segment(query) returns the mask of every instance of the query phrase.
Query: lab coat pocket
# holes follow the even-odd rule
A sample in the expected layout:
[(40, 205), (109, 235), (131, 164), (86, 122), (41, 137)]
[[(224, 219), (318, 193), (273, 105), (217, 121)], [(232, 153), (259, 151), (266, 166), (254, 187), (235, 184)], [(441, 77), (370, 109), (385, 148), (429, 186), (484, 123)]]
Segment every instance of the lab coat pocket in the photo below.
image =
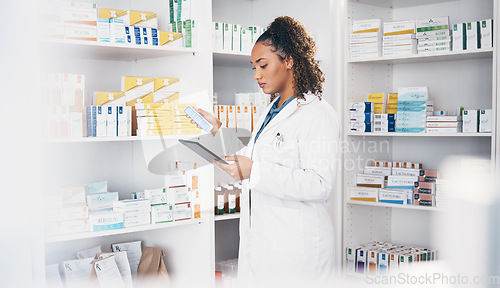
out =
[(304, 218), (303, 211), (295, 208), (289, 208), (272, 206), (274, 207), (269, 207), (269, 221), (267, 225), (263, 225), (263, 229), (268, 231), (263, 232), (265, 239), (263, 243), (270, 249), (274, 251), (289, 254), (303, 255), (305, 252), (305, 230), (303, 216)]
[(276, 163), (288, 167), (295, 167), (298, 162), (298, 144), (297, 140), (281, 141), (275, 139), (273, 146), (273, 155)]

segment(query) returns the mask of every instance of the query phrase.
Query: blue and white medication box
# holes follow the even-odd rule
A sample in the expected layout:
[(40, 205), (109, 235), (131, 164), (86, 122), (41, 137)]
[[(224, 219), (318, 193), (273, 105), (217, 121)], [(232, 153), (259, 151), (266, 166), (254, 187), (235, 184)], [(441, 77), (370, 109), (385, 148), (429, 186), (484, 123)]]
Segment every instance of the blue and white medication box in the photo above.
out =
[(89, 214), (89, 218), (91, 231), (102, 231), (118, 229), (124, 229), (124, 222), (123, 213), (119, 212), (111, 211), (106, 212), (94, 212)]

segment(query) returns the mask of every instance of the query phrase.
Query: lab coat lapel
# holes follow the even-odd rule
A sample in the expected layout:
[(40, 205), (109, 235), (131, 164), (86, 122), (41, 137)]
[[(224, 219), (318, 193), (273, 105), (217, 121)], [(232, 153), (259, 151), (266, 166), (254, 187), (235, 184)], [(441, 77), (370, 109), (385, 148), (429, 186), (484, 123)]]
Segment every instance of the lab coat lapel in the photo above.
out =
[[(299, 108), (298, 104), (300, 103), (300, 105), (305, 105), (311, 103), (318, 97), (312, 94), (306, 94), (304, 95), (306, 99), (307, 100), (299, 99), (295, 99), (293, 100), (289, 103), (267, 124), (262, 133), (264, 133), (283, 120), (287, 118), (291, 115)], [(269, 108), (266, 114), (266, 116), (269, 111)]]
[[(276, 97), (267, 107), (265, 111), (263, 111), (260, 115), (259, 120), (256, 127), (254, 127), (254, 129), (255, 135), (261, 128), (265, 119), (271, 108), (274, 104), (277, 100), (278, 102), (279, 97)], [(265, 127), (269, 126), (269, 122), (268, 125)]]

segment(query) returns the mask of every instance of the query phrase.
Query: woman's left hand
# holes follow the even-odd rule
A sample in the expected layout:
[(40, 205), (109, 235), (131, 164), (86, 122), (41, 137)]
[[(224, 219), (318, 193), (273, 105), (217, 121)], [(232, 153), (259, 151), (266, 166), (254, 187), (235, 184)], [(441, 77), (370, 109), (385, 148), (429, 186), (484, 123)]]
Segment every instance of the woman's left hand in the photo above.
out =
[(216, 165), (226, 172), (237, 181), (248, 179), (250, 175), (253, 163), (251, 159), (245, 156), (241, 155), (237, 155), (233, 156), (225, 156), (223, 159), (227, 161), (235, 161), (231, 164), (224, 164), (218, 161), (214, 161)]

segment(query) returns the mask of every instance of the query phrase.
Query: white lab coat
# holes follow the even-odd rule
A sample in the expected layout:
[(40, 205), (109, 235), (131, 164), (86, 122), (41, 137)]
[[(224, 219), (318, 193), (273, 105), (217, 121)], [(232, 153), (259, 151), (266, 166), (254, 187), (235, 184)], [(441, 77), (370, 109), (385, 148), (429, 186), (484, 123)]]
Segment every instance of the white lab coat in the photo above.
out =
[(337, 153), (340, 137), (340, 130), (335, 110), (325, 101), (312, 94), (305, 94), (306, 100), (296, 99), (289, 103), (268, 123), (254, 145), (254, 139), (276, 98), (262, 114), (244, 154), (253, 160), (251, 174), (245, 185), (250, 188), (250, 193), (244, 193), (241, 197), (239, 266), (239, 283), (241, 287), (319, 287), (330, 281), (333, 273), (334, 253), (334, 235), (333, 224), (329, 215), (326, 202), (334, 187)]

